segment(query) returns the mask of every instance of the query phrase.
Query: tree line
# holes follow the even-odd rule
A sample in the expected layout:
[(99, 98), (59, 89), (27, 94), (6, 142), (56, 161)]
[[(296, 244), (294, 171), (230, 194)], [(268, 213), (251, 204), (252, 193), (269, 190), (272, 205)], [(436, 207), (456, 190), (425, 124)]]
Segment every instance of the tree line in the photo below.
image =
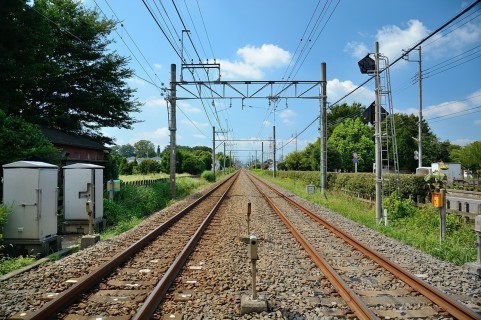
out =
[[(120, 175), (129, 175), (139, 173), (144, 174), (161, 172), (166, 173), (170, 173), (170, 147), (165, 147), (162, 152), (158, 145), (156, 149), (152, 142), (147, 140), (140, 140), (132, 145), (129, 144), (112, 147), (112, 153), (118, 166)], [(176, 146), (176, 173), (188, 173), (194, 175), (198, 175), (205, 171), (212, 170), (212, 149), (205, 146), (197, 146), (193, 147), (185, 146)], [(232, 159), (228, 156), (220, 153), (216, 155), (216, 161), (219, 161), (222, 169), (225, 162), (226, 167), (232, 166)]]
[[(327, 114), (327, 171), (354, 172), (353, 153), (357, 154), (358, 172), (372, 172), (375, 161), (375, 152), (374, 129), (363, 116), (365, 108), (357, 102), (350, 105), (345, 104), (332, 106)], [(422, 145), (423, 149), (422, 160), (423, 165), (428, 166), (436, 162), (460, 162), (463, 168), (479, 176), (481, 168), (481, 141), (475, 141), (463, 147), (447, 141), (440, 141), (432, 131), (423, 119), (422, 124)], [(419, 162), (414, 155), (418, 148), (417, 138), (418, 134), (418, 117), (414, 115), (400, 114), (394, 114), (396, 137), (400, 171), (408, 173), (415, 172)], [(320, 171), (320, 142), (318, 138), (315, 142), (311, 143), (303, 150), (287, 155), (284, 162), (279, 164), (279, 169), (307, 171)]]

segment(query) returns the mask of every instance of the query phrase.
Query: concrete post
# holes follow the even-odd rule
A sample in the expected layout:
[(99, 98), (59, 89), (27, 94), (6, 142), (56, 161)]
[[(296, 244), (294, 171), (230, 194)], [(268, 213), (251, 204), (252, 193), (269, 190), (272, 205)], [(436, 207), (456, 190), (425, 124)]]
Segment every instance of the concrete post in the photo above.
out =
[(375, 44), (375, 125), (374, 123), (375, 131), (375, 156), (376, 170), (375, 169), (376, 176), (375, 180), (376, 204), (376, 220), (379, 225), (382, 221), (382, 212), (383, 214), (382, 205), (382, 156), (381, 133), (381, 123), (380, 90), (381, 92), (380, 83), (379, 56), (379, 44), (377, 41)]
[(320, 120), (320, 184), (320, 188), (321, 194), (324, 194), (327, 186), (327, 118), (326, 114), (327, 106), (327, 88), (326, 63), (321, 63), (321, 92), (320, 96), (321, 100)]
[(176, 167), (176, 83), (176, 65), (171, 63), (171, 86), (169, 98), (170, 102), (170, 113), (169, 120), (170, 142), (170, 188), (172, 199), (176, 199), (176, 183), (175, 179)]
[(446, 206), (446, 189), (440, 189), (440, 192), (442, 196), (442, 199), (443, 203), (441, 208), (439, 208), (440, 220), (440, 242), (443, 240), (446, 234), (446, 211), (447, 213)]

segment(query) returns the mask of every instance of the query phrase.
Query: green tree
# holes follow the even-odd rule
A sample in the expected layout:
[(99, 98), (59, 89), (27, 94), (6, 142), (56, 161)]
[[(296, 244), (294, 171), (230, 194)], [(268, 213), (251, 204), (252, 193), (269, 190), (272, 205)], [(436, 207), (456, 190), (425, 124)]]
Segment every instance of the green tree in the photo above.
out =
[(118, 155), (128, 158), (128, 157), (132, 157), (136, 155), (136, 151), (134, 147), (132, 145), (128, 144), (124, 145), (118, 146), (114, 146), (112, 149), (112, 152)]
[(126, 80), (133, 75), (133, 71), (127, 67), (128, 60), (107, 48), (111, 41), (107, 36), (115, 29), (115, 22), (101, 17), (98, 11), (86, 9), (80, 1), (68, 0), (36, 0), (27, 4), (26, 0), (2, 1), (0, 8), (0, 23), (2, 27), (0, 38), (0, 104), (8, 116), (20, 116), (30, 123), (44, 125), (93, 138), (100, 142), (113, 142), (110, 138), (104, 137), (100, 131), (101, 127), (131, 128), (136, 121), (130, 114), (139, 111), (140, 104), (133, 96), (134, 91), (128, 87)]
[[(365, 108), (359, 103), (354, 102), (351, 106), (345, 103), (338, 105), (331, 106), (328, 111), (326, 116), (327, 128), (326, 132), (328, 140), (336, 126), (342, 123), (348, 119), (361, 118)], [(367, 123), (367, 120), (363, 120), (364, 123)]]
[(0, 151), (0, 165), (21, 160), (30, 160), (43, 161), (51, 163), (59, 164), (61, 157), (60, 150), (54, 147), (45, 137), (37, 127), (28, 123), (20, 117), (7, 117), (0, 109)]
[(455, 160), (461, 162), (463, 168), (467, 169), (473, 173), (477, 177), (479, 177), (481, 173), (481, 141), (475, 141), (465, 146), (458, 151), (454, 152), (454, 156)]
[(145, 140), (141, 140), (137, 142), (133, 145), (133, 146), (135, 150), (135, 153), (137, 157), (151, 157), (155, 156), (155, 146), (151, 141)]
[(293, 152), (287, 155), (285, 161), (285, 165), (288, 170), (303, 171), (307, 171), (311, 170), (310, 162), (306, 152), (302, 151), (296, 151), (298, 152)]
[(143, 159), (138, 166), (137, 171), (138, 172), (143, 174), (147, 174), (160, 172), (160, 164), (156, 161), (152, 159)]
[(365, 124), (359, 117), (355, 119), (349, 119), (338, 125), (334, 130), (328, 141), (328, 145), (331, 145), (337, 149), (340, 155), (341, 162), (338, 169), (349, 171), (354, 171), (353, 157), (353, 153), (356, 152), (358, 156), (358, 171), (371, 171), (374, 160), (374, 143), (373, 139), (374, 131), (372, 127)]

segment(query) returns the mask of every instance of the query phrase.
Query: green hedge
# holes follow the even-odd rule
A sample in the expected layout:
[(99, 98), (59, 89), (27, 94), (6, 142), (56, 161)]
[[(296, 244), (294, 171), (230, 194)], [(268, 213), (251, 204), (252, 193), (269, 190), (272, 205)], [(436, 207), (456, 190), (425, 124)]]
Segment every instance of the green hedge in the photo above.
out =
[[(327, 188), (333, 190), (340, 190), (350, 192), (365, 198), (375, 198), (375, 173), (339, 173), (329, 172), (327, 176)], [(425, 199), (428, 193), (423, 175), (405, 174), (400, 174), (400, 192), (401, 198), (417, 200), (418, 199)], [(304, 183), (318, 186), (320, 182), (320, 173), (311, 171), (278, 171), (276, 175), (280, 178), (290, 179), (294, 181), (299, 181)], [(384, 193), (390, 194), (396, 190), (396, 183), (397, 175), (393, 174), (384, 174)], [(262, 174), (268, 175), (273, 173), (265, 171)]]

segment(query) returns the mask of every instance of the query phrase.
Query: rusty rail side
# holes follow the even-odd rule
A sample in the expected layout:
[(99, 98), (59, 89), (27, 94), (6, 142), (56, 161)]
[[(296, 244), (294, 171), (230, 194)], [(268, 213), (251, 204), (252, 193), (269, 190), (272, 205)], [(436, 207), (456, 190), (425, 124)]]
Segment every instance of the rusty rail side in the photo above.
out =
[(309, 210), (275, 189), (255, 176), (255, 178), (259, 181), (287, 201), (305, 213), (311, 218), (325, 227), (337, 236), (342, 239), (374, 261), (389, 271), (394, 275), (419, 292), (434, 303), (445, 310), (457, 319), (477, 319), (481, 320), (481, 315), (450, 296), (412, 274), (395, 263), (391, 261), (379, 253), (369, 248), (358, 242), (352, 237), (333, 226)]
[(253, 180), (249, 177), (256, 188), (266, 201), (282, 220), (293, 235), (306, 251), (314, 262), (327, 278), (359, 319), (379, 319), (362, 300), (345, 282), (329, 264), (326, 260), (321, 257), (317, 252), (290, 222), (281, 211), (263, 191), (259, 187)]
[(196, 200), (177, 214), (161, 225), (147, 234), (124, 250), (115, 255), (112, 259), (104, 263), (96, 270), (87, 275), (80, 281), (61, 293), (52, 300), (41, 307), (41, 308), (26, 316), (25, 320), (44, 320), (57, 314), (74, 301), (82, 294), (97, 284), (106, 276), (112, 272), (120, 265), (127, 261), (133, 255), (151, 242), (157, 237), (163, 233), (195, 207), (214, 192), (230, 180), (238, 177), (238, 172), (218, 185), (203, 196)]

